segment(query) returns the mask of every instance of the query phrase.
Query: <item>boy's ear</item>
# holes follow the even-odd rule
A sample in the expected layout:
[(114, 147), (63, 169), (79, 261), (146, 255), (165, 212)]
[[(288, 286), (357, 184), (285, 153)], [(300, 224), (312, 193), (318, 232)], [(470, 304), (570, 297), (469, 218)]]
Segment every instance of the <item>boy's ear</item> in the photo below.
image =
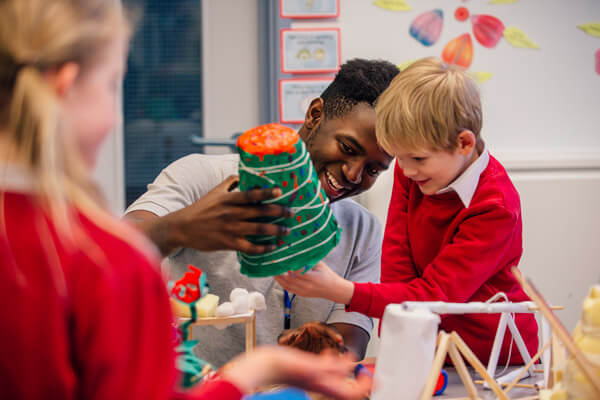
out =
[(461, 155), (468, 155), (474, 150), (477, 143), (477, 140), (473, 132), (469, 130), (462, 130), (457, 137), (458, 149)]
[(319, 97), (312, 100), (308, 109), (305, 116), (305, 120), (303, 125), (304, 137), (303, 138), (305, 141), (310, 138), (311, 134), (316, 131), (316, 129), (323, 120), (323, 109), (324, 103), (323, 99)]
[(64, 98), (73, 86), (79, 74), (80, 69), (78, 64), (72, 62), (68, 62), (58, 67), (46, 72), (45, 77), (59, 98)]

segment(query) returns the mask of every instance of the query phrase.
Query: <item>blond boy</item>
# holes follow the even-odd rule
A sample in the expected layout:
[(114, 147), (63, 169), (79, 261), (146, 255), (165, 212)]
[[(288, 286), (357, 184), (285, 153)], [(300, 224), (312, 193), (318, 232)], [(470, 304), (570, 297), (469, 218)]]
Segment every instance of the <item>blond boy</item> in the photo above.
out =
[[(408, 301), (435, 301), (458, 302), (485, 301), (497, 293), (504, 292), (510, 301), (523, 301), (528, 299), (510, 271), (511, 266), (517, 265), (522, 254), (522, 225), (519, 195), (501, 164), (490, 155), (480, 134), (482, 123), (481, 103), (477, 85), (461, 70), (433, 58), (425, 58), (414, 63), (396, 77), (378, 100), (376, 134), (381, 147), (396, 158), (395, 178), (383, 244), (381, 283), (353, 283), (336, 276), (323, 264), (302, 276), (293, 275), (277, 278), (281, 285), (300, 295), (327, 298), (347, 305), (347, 310), (360, 312), (372, 317), (381, 318), (387, 304)], [(442, 318), (441, 328), (447, 331), (457, 331), (482, 361), (488, 360), (499, 319), (498, 315), (473, 314), (469, 315), (449, 315)], [(515, 320), (531, 354), (535, 353), (538, 347), (536, 322), (531, 314), (519, 314)], [(501, 353), (501, 361), (509, 357), (510, 340), (505, 340)], [(512, 351), (511, 362), (522, 362), (518, 351)]]

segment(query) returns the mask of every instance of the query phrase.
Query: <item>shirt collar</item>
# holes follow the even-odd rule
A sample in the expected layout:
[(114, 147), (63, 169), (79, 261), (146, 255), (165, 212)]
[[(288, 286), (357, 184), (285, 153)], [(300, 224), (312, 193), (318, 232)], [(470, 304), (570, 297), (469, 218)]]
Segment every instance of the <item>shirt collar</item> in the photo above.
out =
[(480, 156), (456, 179), (446, 187), (437, 192), (436, 194), (440, 194), (452, 191), (456, 192), (465, 207), (468, 208), (479, 182), (481, 173), (487, 168), (489, 161), (489, 153), (486, 146), (485, 146)]

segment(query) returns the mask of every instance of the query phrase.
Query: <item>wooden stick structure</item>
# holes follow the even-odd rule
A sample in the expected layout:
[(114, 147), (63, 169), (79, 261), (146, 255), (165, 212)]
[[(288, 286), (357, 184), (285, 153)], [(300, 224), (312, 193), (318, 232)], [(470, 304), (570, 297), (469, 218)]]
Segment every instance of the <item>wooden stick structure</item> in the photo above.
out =
[(516, 267), (512, 267), (512, 271), (515, 276), (531, 299), (537, 304), (541, 312), (553, 329), (556, 335), (574, 358), (576, 362), (590, 383), (597, 397), (600, 398), (600, 380), (595, 372), (595, 368), (577, 346), (564, 326), (554, 314), (545, 300), (529, 279), (525, 279), (519, 272)]
[(521, 369), (521, 371), (513, 381), (508, 386), (505, 390), (505, 392), (508, 396), (508, 392), (517, 385), (523, 375), (542, 355), (551, 344), (551, 341), (548, 342), (544, 344), (544, 345), (529, 362), (525, 367)]
[[(252, 350), (256, 345), (256, 326), (255, 311), (251, 310), (247, 313), (223, 317), (212, 317), (196, 318), (198, 319), (189, 326), (190, 330), (192, 326), (207, 326), (237, 324), (243, 323), (245, 326), (245, 341), (246, 351)], [(189, 320), (189, 318), (180, 317), (178, 322), (181, 323)], [(191, 331), (190, 336), (191, 338)]]
[(425, 386), (420, 398), (420, 400), (428, 400), (432, 398), (434, 389), (446, 356), (450, 357), (456, 368), (460, 378), (469, 394), (468, 398), (473, 400), (478, 399), (477, 391), (465, 364), (463, 358), (473, 367), (478, 374), (482, 376), (496, 396), (501, 400), (510, 400), (497, 383), (488, 373), (484, 366), (456, 332), (448, 333), (441, 331), (438, 335), (438, 344), (432, 367)]

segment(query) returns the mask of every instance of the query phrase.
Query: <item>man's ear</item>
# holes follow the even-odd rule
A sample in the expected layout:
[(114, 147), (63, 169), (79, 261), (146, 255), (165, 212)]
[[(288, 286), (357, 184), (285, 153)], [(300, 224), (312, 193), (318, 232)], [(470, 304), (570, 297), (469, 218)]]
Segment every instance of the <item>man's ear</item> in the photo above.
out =
[(311, 134), (317, 130), (317, 128), (323, 119), (323, 108), (324, 104), (323, 99), (319, 97), (312, 100), (308, 109), (306, 112), (305, 119), (303, 126), (304, 135), (303, 139), (306, 141), (310, 138)]
[(45, 78), (53, 89), (59, 98), (64, 98), (72, 88), (79, 74), (80, 69), (79, 65), (73, 62), (68, 62), (58, 67), (50, 70), (45, 73)]
[(465, 156), (471, 154), (477, 143), (477, 140), (473, 132), (469, 130), (463, 130), (458, 134), (457, 139), (458, 149), (461, 154)]

